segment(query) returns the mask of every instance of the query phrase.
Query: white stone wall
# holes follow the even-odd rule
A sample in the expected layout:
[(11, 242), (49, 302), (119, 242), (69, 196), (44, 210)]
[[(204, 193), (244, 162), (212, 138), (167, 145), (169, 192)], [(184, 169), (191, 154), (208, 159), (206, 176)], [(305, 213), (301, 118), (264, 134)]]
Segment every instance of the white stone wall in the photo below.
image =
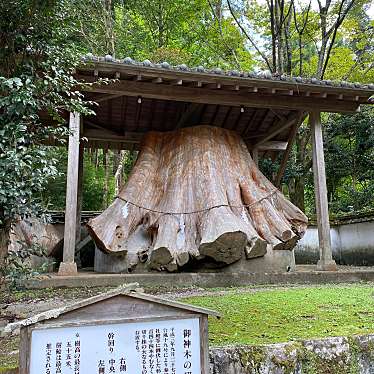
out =
[[(349, 265), (374, 265), (374, 221), (366, 221), (368, 222), (351, 223), (332, 226), (330, 231), (333, 255), (335, 260), (340, 264)], [(295, 249), (295, 253), (296, 263), (302, 264), (305, 263), (316, 263), (319, 257), (318, 236), (317, 226), (309, 226), (303, 238), (300, 240)]]

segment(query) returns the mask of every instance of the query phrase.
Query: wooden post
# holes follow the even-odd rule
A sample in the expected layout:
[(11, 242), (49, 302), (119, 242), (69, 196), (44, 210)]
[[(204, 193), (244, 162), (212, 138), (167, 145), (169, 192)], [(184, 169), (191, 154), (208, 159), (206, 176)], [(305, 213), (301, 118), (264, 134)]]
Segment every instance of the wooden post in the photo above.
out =
[(324, 156), (323, 149), (323, 139), (320, 112), (311, 112), (309, 115), (309, 120), (311, 125), (313, 152), (313, 171), (314, 177), (315, 199), (317, 217), (317, 221), (319, 242), (320, 258), (317, 265), (318, 270), (337, 270), (336, 264), (332, 257), (330, 230), (327, 193)]
[[(81, 217), (83, 197), (83, 177), (84, 169), (83, 171), (84, 157), (84, 147), (81, 141), (79, 145), (79, 159), (78, 174), (77, 197), (77, 202), (76, 225), (76, 234), (75, 257), (75, 261), (78, 267), (82, 266), (81, 265), (80, 251), (77, 251), (77, 246), (81, 241)], [(82, 121), (81, 120), (81, 125), (80, 132), (82, 135), (83, 131)]]
[(75, 262), (76, 227), (77, 219), (78, 180), (79, 168), (79, 150), (80, 128), (81, 116), (77, 113), (70, 113), (69, 128), (72, 133), (69, 137), (68, 156), (67, 179), (66, 197), (65, 218), (64, 238), (63, 257), (63, 261), (60, 265), (58, 275), (73, 275), (77, 273), (77, 266)]
[(77, 208), (76, 219), (77, 223), (76, 228), (76, 242), (78, 243), (81, 239), (81, 226), (80, 228), (81, 217), (83, 198), (83, 167), (84, 149), (83, 144), (80, 144), (79, 147), (78, 175), (77, 192)]

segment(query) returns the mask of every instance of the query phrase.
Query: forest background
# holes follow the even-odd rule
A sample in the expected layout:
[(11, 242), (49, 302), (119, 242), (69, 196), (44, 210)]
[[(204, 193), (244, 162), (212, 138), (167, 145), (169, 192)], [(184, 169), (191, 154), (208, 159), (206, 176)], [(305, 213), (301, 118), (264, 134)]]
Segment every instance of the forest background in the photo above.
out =
[[(140, 61), (148, 59), (155, 63), (165, 61), (174, 64), (254, 71), (268, 70), (273, 74), (367, 83), (374, 82), (374, 25), (372, 3), (368, 0), (231, 0), (30, 0), (6, 1), (0, 10), (0, 112), (0, 225), (6, 225), (16, 216), (40, 213), (45, 210), (64, 210), (65, 200), (67, 153), (65, 140), (67, 133), (61, 114), (63, 110), (74, 110), (88, 115), (95, 107), (73, 88), (78, 84), (72, 74), (82, 55), (89, 53), (102, 56), (109, 55), (121, 59), (127, 56)], [(323, 121), (329, 204), (331, 214), (374, 210), (374, 109), (364, 107), (361, 112), (346, 116), (323, 114)], [(111, 202), (119, 187), (126, 179), (136, 158), (136, 152), (103, 150), (85, 150), (84, 163), (83, 210), (102, 210)], [(314, 200), (310, 135), (309, 127), (306, 121), (299, 129), (282, 183), (283, 192), (297, 205), (309, 215), (314, 215)], [(61, 125), (56, 127), (41, 127), (39, 115), (41, 110), (48, 110)], [(271, 179), (279, 164), (279, 160), (262, 159), (259, 168)], [(62, 142), (62, 147), (44, 147), (37, 144), (50, 135)]]

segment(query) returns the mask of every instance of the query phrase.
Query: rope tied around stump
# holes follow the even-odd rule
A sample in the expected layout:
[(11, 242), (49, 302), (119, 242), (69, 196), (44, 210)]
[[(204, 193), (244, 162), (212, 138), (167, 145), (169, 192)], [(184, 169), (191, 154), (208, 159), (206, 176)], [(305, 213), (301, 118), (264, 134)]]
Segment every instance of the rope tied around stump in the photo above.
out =
[[(248, 209), (255, 205), (260, 203), (265, 200), (271, 198), (280, 192), (278, 189), (275, 189), (269, 193), (261, 198), (250, 204), (237, 205), (225, 204), (219, 204), (211, 207), (198, 210), (189, 212), (166, 212), (149, 208), (144, 207), (140, 205), (130, 201), (118, 195), (114, 197), (123, 201), (126, 203), (147, 211), (164, 215), (187, 215), (203, 213), (213, 209), (222, 207), (239, 208), (246, 208)], [(274, 202), (272, 201), (272, 202), (274, 206)]]

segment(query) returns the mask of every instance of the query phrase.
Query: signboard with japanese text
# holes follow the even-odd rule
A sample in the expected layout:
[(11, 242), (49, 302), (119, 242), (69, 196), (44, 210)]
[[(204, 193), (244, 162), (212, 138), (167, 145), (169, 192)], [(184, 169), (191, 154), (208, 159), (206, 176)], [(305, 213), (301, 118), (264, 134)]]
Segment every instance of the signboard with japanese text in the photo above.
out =
[(147, 374), (201, 374), (201, 359), (199, 318), (190, 318), (163, 320), (156, 320), (147, 322), (89, 325), (85, 326), (36, 329), (32, 331), (31, 339), (30, 374), (108, 374), (112, 373)]
[(209, 309), (187, 304), (138, 291), (138, 284), (127, 284), (100, 294), (65, 306), (40, 313), (25, 320), (13, 323), (12, 329), (20, 328), (19, 374), (209, 374), (208, 327), (208, 316), (220, 317), (219, 313)]

